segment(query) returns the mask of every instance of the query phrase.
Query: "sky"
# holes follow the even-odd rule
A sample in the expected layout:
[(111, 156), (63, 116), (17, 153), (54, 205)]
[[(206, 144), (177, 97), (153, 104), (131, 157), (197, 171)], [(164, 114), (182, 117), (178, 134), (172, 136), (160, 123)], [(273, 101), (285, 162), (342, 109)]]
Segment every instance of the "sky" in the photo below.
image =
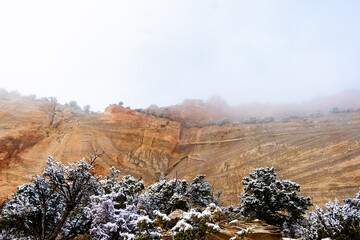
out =
[(220, 96), (231, 105), (256, 102), (261, 103), (296, 103), (317, 97), (333, 95), (349, 89), (360, 89), (360, 1), (304, 0), (284, 1), (274, 0), (222, 1), (208, 0), (178, 0), (84, 1), (70, 0), (57, 1), (17, 0), (19, 1), (0, 1), (0, 86), (10, 91), (16, 90), (25, 95), (35, 94), (39, 97), (56, 96), (61, 104), (75, 99), (81, 107), (89, 103), (92, 110), (101, 111), (110, 104), (121, 102), (132, 108), (145, 108), (152, 104), (167, 106), (180, 103), (185, 99), (207, 99), (213, 96)]

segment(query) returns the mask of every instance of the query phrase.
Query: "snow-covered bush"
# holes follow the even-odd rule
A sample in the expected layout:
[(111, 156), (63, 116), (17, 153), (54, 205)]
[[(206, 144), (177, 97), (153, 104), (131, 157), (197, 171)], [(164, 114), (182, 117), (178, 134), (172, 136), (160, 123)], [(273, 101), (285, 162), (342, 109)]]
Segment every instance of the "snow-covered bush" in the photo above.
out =
[(304, 219), (303, 215), (307, 209), (311, 206), (311, 198), (299, 196), (297, 194), (300, 190), (300, 185), (288, 180), (278, 180), (274, 168), (257, 168), (249, 177), (245, 177), (242, 183), (244, 186), (244, 191), (240, 197), (240, 202), (239, 206), (241, 215), (248, 219), (259, 219), (263, 220), (267, 223), (280, 227), (280, 229), (284, 230), (284, 223), (291, 236), (295, 233), (296, 225), (301, 223)]
[(239, 209), (234, 207), (231, 205), (227, 207), (223, 207), (221, 208), (222, 212), (221, 216), (221, 220), (230, 220), (238, 217), (239, 211)]
[(61, 235), (64, 238), (70, 238), (87, 231), (90, 220), (84, 215), (82, 204), (86, 204), (88, 197), (97, 192), (97, 177), (91, 173), (93, 163), (99, 155), (96, 153), (90, 159), (89, 163), (84, 159), (66, 166), (50, 157), (49, 158), (42, 176), (37, 176), (31, 183), (20, 186), (15, 194), (12, 195), (13, 199), (6, 204), (0, 216), (1, 227), (5, 230), (5, 234), (10, 236), (26, 238), (27, 237), (39, 239), (54, 239)]
[(87, 235), (89, 231), (91, 223), (91, 219), (88, 216), (85, 211), (85, 207), (88, 203), (88, 199), (84, 201), (76, 206), (65, 222), (63, 228), (63, 232), (67, 233), (64, 235), (69, 236)]
[(214, 201), (210, 184), (204, 181), (205, 175), (199, 175), (189, 184), (184, 180), (163, 180), (148, 187), (146, 191), (143, 181), (139, 181), (131, 176), (125, 176), (120, 180), (120, 171), (112, 167), (108, 175), (102, 180), (93, 173), (93, 163), (100, 155), (96, 153), (88, 161), (84, 159), (77, 162), (65, 165), (49, 156), (45, 170), (41, 176), (37, 176), (32, 182), (18, 187), (11, 200), (6, 203), (0, 215), (0, 239), (37, 239), (41, 240), (70, 239), (77, 236), (90, 234), (92, 239), (132, 239), (136, 240), (155, 239), (161, 239), (161, 228), (168, 229), (168, 224), (170, 220), (166, 215), (174, 210), (179, 209), (187, 211), (191, 206), (202, 207), (209, 207), (202, 212), (192, 211), (186, 214), (183, 220), (193, 225), (193, 231), (189, 236), (202, 236), (207, 232), (217, 232), (219, 227), (213, 223), (220, 218), (221, 209), (214, 204), (209, 204)]
[(188, 223), (183, 219), (182, 219), (176, 223), (176, 224), (172, 229), (172, 233), (173, 239), (180, 239), (178, 240), (186, 239), (190, 239), (195, 235), (194, 233), (194, 229), (192, 225)]
[(175, 179), (170, 181), (162, 180), (148, 187), (146, 192), (140, 196), (138, 207), (146, 212), (150, 216), (154, 217), (153, 211), (158, 210), (164, 213), (168, 214), (176, 209), (181, 209), (185, 211), (189, 209), (190, 205), (189, 206), (188, 198), (185, 196), (188, 189), (188, 183), (184, 180), (179, 180)]
[(191, 181), (189, 189), (186, 194), (191, 200), (193, 204), (193, 206), (205, 207), (209, 206), (210, 203), (214, 202), (214, 197), (212, 191), (211, 186), (208, 182), (204, 181), (206, 175), (202, 174), (198, 175)]
[(156, 224), (162, 228), (163, 229), (167, 229), (168, 227), (167, 228), (168, 223), (172, 220), (165, 214), (164, 214), (157, 210), (154, 210), (155, 220), (154, 220)]
[(201, 212), (199, 212), (192, 208), (189, 212), (184, 212), (183, 216), (172, 229), (172, 233), (173, 239), (177, 240), (200, 239), (206, 239), (206, 234), (211, 233), (217, 233), (221, 231), (220, 227), (215, 223), (217, 214), (222, 210), (219, 207), (211, 205)]
[(326, 205), (326, 210), (324, 211), (319, 207), (317, 206), (315, 211), (312, 211), (309, 216), (306, 229), (304, 229), (304, 239), (316, 240), (328, 237), (332, 239), (350, 240), (351, 239), (360, 239), (360, 192), (359, 192), (356, 199), (345, 199), (343, 205), (340, 205), (339, 201), (335, 198), (335, 202), (330, 201)]
[(211, 186), (208, 182), (204, 181), (205, 175), (197, 175), (194, 179), (190, 184), (190, 187), (186, 180), (182, 180), (174, 179), (169, 181), (163, 180), (152, 185), (148, 187), (144, 194), (140, 195), (138, 207), (143, 210), (152, 217), (154, 217), (153, 212), (154, 210), (158, 210), (164, 213), (168, 214), (177, 209), (180, 209), (186, 211), (192, 206), (195, 207), (207, 207), (210, 203), (214, 201), (214, 197), (212, 193)]
[(160, 227), (156, 227), (156, 223), (153, 221), (147, 216), (140, 216), (135, 222), (139, 230), (136, 236), (136, 240), (144, 240), (161, 239), (162, 235), (161, 234), (162, 230)]
[(128, 205), (131, 204), (137, 205), (139, 200), (139, 197), (142, 192), (145, 188), (145, 184), (142, 180), (140, 181), (136, 180), (133, 176), (127, 175), (125, 176), (124, 176), (120, 182), (120, 188), (121, 192), (126, 198), (124, 202), (124, 204)]
[(120, 170), (118, 170), (114, 167), (109, 168), (109, 172), (105, 178), (99, 181), (99, 186), (100, 194), (109, 194), (113, 192), (118, 192), (120, 189)]
[(137, 205), (139, 200), (140, 195), (145, 188), (143, 181), (136, 180), (133, 176), (127, 175), (123, 177), (121, 181), (119, 179), (120, 171), (111, 166), (109, 173), (103, 180), (99, 181), (100, 188), (102, 191), (102, 193), (108, 194), (112, 192), (118, 193), (116, 199), (113, 199), (119, 204), (121, 208), (125, 208), (128, 205), (133, 205), (131, 204)]
[(217, 206), (213, 203), (210, 203), (208, 207), (206, 209), (210, 211), (212, 216), (212, 218), (214, 221), (218, 221), (220, 220), (222, 216), (221, 216), (223, 212), (221, 208)]
[(50, 191), (49, 186), (49, 180), (38, 176), (32, 183), (22, 185), (18, 187), (16, 193), (12, 195), (12, 199), (5, 205), (1, 215), (1, 228), (5, 229), (4, 234), (5, 236), (13, 238), (17, 237), (24, 238), (36, 235), (48, 235), (51, 230), (55, 228), (56, 223), (61, 215), (63, 206), (63, 197), (55, 191)]
[(157, 224), (147, 216), (138, 215), (138, 209), (133, 205), (127, 205), (126, 208), (120, 208), (119, 204), (115, 200), (121, 193), (112, 192), (112, 193), (90, 197), (90, 204), (86, 209), (89, 216), (92, 220), (90, 231), (92, 239), (97, 240), (128, 239), (140, 240), (161, 239), (161, 228), (157, 228)]
[(128, 205), (125, 209), (118, 208), (118, 203), (114, 199), (118, 197), (119, 193), (113, 193), (96, 196), (91, 196), (90, 199), (89, 205), (86, 209), (88, 215), (92, 220), (91, 224), (90, 233), (93, 239), (105, 240), (110, 239), (125, 239), (130, 236), (129, 233), (135, 235), (137, 231), (137, 227), (135, 221), (140, 217), (137, 213), (137, 207)]

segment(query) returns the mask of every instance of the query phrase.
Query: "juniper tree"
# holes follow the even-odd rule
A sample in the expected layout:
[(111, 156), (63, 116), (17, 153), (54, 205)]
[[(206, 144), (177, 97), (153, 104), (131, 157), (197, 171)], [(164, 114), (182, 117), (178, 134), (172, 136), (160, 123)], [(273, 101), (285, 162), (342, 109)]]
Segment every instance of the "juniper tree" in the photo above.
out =
[(182, 180), (174, 179), (169, 181), (165, 180), (162, 180), (148, 187), (144, 194), (140, 196), (138, 205), (140, 209), (145, 210), (149, 215), (153, 217), (153, 210), (159, 210), (164, 213), (168, 214), (176, 209), (180, 209), (186, 211), (192, 206), (195, 207), (207, 207), (210, 203), (214, 202), (215, 199), (212, 193), (211, 186), (208, 182), (204, 181), (206, 175), (197, 175), (190, 184), (190, 187), (186, 180)]
[(29, 184), (25, 184), (19, 187), (16, 193), (12, 195), (12, 199), (5, 206), (0, 216), (2, 228), (6, 228), (6, 235), (18, 237), (30, 237), (41, 240), (53, 240), (61, 236), (64, 238), (70, 238), (86, 230), (90, 220), (85, 217), (83, 205), (87, 202), (89, 196), (97, 192), (97, 177), (91, 173), (93, 162), (101, 155), (96, 153), (87, 161), (83, 159), (67, 166), (49, 156), (45, 169), (42, 176), (38, 176)]
[(109, 173), (103, 180), (99, 181), (100, 190), (104, 194), (117, 193), (117, 197), (114, 199), (119, 205), (120, 208), (124, 208), (128, 205), (133, 205), (131, 204), (138, 205), (139, 197), (144, 189), (145, 189), (145, 185), (143, 181), (136, 180), (133, 176), (129, 175), (124, 176), (120, 181), (120, 171), (111, 166)]
[(145, 188), (143, 181), (139, 181), (130, 175), (124, 176), (120, 181), (120, 171), (111, 166), (108, 176), (99, 182), (98, 194), (90, 197), (90, 202), (88, 207), (86, 207), (86, 212), (91, 220), (92, 218), (90, 232), (92, 239), (110, 240), (125, 239), (160, 239), (162, 235), (155, 231), (153, 222), (146, 216), (140, 215), (137, 206), (139, 196)]
[(171, 212), (176, 209), (181, 209), (185, 211), (189, 209), (190, 207), (188, 198), (185, 196), (188, 189), (188, 185), (187, 181), (183, 180), (179, 180), (175, 179), (168, 181), (164, 179), (159, 182), (157, 182), (147, 188), (145, 193), (140, 196), (138, 207), (146, 212), (153, 217), (153, 210), (159, 210), (167, 214)]
[(22, 185), (18, 187), (16, 193), (12, 195), (12, 199), (5, 205), (0, 218), (2, 228), (6, 237), (25, 238), (32, 235), (35, 239), (45, 239), (45, 236), (49, 235), (51, 230), (55, 228), (60, 218), (59, 217), (62, 212), (64, 199), (57, 191), (50, 190), (50, 183), (48, 179), (39, 176), (34, 179), (32, 183)]
[(123, 209), (118, 207), (118, 203), (113, 200), (118, 197), (119, 193), (112, 192), (112, 193), (95, 196), (91, 196), (90, 199), (89, 205), (86, 209), (87, 213), (92, 220), (91, 227), (89, 232), (94, 240), (110, 240), (125, 239), (135, 235), (137, 231), (137, 226), (135, 222), (133, 222), (139, 218), (136, 207), (130, 205)]
[(219, 214), (221, 214), (221, 209), (212, 203), (203, 211), (199, 212), (194, 209), (190, 209), (190, 211), (184, 213), (182, 217), (172, 229), (172, 235), (173, 239), (178, 240), (185, 240), (198, 239), (200, 240), (207, 239), (207, 233), (219, 233), (221, 230), (219, 226), (215, 222), (218, 218)]
[(274, 168), (258, 168), (241, 182), (244, 186), (244, 190), (240, 197), (240, 205), (239, 203), (240, 214), (247, 219), (260, 219), (265, 221), (266, 223), (278, 226), (283, 230), (285, 228), (290, 231), (290, 235), (293, 235), (295, 230), (294, 225), (299, 224), (304, 219), (303, 215), (307, 209), (311, 206), (311, 201), (310, 197), (306, 197), (298, 196), (297, 193), (300, 192), (300, 185), (288, 180), (281, 181), (277, 179), (277, 175)]
[(334, 239), (345, 240), (360, 239), (360, 191), (355, 199), (345, 199), (343, 205), (340, 205), (340, 202), (335, 198), (335, 202), (329, 201), (326, 205), (325, 211), (317, 206), (315, 211), (311, 211), (308, 219), (306, 228), (304, 230), (304, 238), (312, 240), (318, 240), (329, 237), (329, 238)]
[(194, 205), (194, 206), (205, 207), (209, 206), (209, 204), (215, 201), (215, 199), (212, 192), (211, 185), (207, 182), (205, 180), (206, 175), (202, 174), (201, 175), (197, 175), (192, 181), (190, 184), (189, 190), (187, 191), (186, 196), (188, 196), (192, 201)]
[[(170, 181), (163, 180), (150, 186), (144, 193), (145, 185), (131, 176), (125, 176), (120, 180), (120, 172), (114, 168), (111, 168), (109, 174), (102, 180), (93, 173), (93, 162), (101, 155), (96, 153), (88, 160), (83, 159), (77, 162), (65, 165), (49, 156), (43, 175), (37, 177), (30, 183), (20, 186), (10, 201), (6, 203), (0, 216), (0, 238), (17, 239), (35, 239), (39, 240), (70, 239), (80, 234), (90, 234), (93, 239), (159, 239), (161, 235), (156, 226), (166, 226), (166, 214), (176, 209), (189, 210), (190, 202), (197, 207), (206, 207), (214, 200), (210, 184), (204, 181), (205, 175), (199, 175), (189, 184), (184, 180), (175, 179)], [(201, 231), (215, 231), (216, 225), (207, 221), (197, 224), (195, 220), (195, 230), (192, 234), (202, 234)], [(208, 211), (215, 210), (211, 206)], [(208, 212), (201, 213), (205, 216)], [(149, 219), (156, 216), (155, 220)], [(212, 217), (212, 221), (216, 218)]]

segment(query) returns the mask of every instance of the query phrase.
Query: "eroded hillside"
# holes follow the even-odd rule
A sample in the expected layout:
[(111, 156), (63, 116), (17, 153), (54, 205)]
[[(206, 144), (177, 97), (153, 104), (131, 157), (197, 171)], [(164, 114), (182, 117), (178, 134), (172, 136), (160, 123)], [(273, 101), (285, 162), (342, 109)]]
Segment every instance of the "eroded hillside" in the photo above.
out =
[[(303, 193), (312, 197), (315, 203), (322, 204), (335, 197), (342, 198), (355, 196), (360, 186), (360, 112), (353, 112), (294, 119), (284, 122), (278, 122), (247, 124), (230, 124), (195, 127), (186, 127), (179, 119), (179, 114), (174, 120), (153, 116), (114, 105), (108, 107), (103, 114), (87, 114), (78, 110), (51, 102), (20, 97), (13, 99), (0, 99), (0, 193), (3, 198), (8, 197), (19, 185), (27, 182), (37, 174), (42, 173), (48, 154), (65, 162), (75, 161), (92, 153), (97, 149), (106, 149), (106, 153), (97, 162), (97, 171), (103, 175), (112, 165), (119, 169), (123, 175), (130, 174), (142, 179), (148, 184), (158, 180), (162, 175), (190, 179), (200, 173), (205, 173), (209, 182), (217, 189), (223, 191), (222, 200), (224, 204), (237, 204), (237, 199), (242, 190), (241, 179), (256, 167), (274, 166), (282, 179), (290, 179), (301, 184)], [(183, 116), (190, 116), (185, 108)]]

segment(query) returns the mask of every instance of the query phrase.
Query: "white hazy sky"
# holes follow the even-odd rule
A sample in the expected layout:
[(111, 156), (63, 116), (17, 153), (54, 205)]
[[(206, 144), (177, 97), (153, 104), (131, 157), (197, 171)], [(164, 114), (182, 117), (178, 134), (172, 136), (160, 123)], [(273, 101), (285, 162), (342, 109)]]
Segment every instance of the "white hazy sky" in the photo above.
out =
[(61, 103), (75, 100), (81, 105), (90, 104), (93, 110), (102, 110), (111, 103), (122, 101), (133, 108), (146, 107), (153, 103), (162, 106), (180, 103), (185, 98), (206, 99), (214, 95), (221, 96), (232, 105), (251, 102), (277, 103), (284, 102), (298, 102), (320, 96), (332, 95), (347, 89), (360, 89), (360, 1), (305, 0), (283, 1), (268, 0), (230, 1), (199, 0), (89, 1), (35, 1), (0, 1), (0, 87), (26, 94), (34, 93), (38, 96), (56, 96)]

